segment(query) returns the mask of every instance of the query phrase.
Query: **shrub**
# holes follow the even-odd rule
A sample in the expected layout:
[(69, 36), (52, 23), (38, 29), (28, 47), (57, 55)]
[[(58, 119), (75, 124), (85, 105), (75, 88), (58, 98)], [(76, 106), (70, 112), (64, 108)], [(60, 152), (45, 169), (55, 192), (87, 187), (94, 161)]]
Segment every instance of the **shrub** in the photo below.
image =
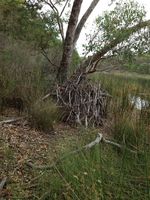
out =
[(26, 105), (27, 106), (29, 106), (31, 102), (33, 102), (41, 96), (44, 91), (44, 81), (42, 76), (41, 69), (42, 68), (44, 59), (43, 58), (39, 53), (39, 52), (32, 50), (32, 46), (25, 42), (21, 41), (16, 41), (11, 38), (5, 37), (3, 35), (2, 39), (3, 38), (4, 45), (2, 53), (0, 55), (0, 89), (1, 93), (0, 94), (0, 98), (21, 98)]
[(42, 130), (46, 132), (51, 132), (53, 131), (53, 127), (54, 121), (55, 123), (58, 118), (58, 107), (50, 100), (46, 102), (44, 102), (42, 101), (34, 103), (34, 104), (31, 108), (30, 112), (31, 118), (31, 122), (33, 126), (40, 130)]

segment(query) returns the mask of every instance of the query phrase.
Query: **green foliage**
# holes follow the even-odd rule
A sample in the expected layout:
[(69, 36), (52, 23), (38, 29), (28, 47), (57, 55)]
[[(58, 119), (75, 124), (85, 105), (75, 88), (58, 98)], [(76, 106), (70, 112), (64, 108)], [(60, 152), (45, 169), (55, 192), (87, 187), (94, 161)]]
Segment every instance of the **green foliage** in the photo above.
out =
[(31, 118), (31, 122), (33, 126), (40, 130), (42, 130), (49, 133), (53, 131), (53, 125), (56, 120), (58, 120), (58, 108), (55, 103), (54, 103), (51, 101), (42, 102), (44, 101), (38, 101), (33, 104), (30, 111)]
[[(5, 95), (10, 94), (10, 90), (13, 91), (17, 83), (17, 85), (21, 84), (19, 90), (22, 90), (22, 85), (24, 85), (24, 81), (34, 75), (39, 75), (39, 81), (35, 80), (35, 87), (39, 83), (39, 94), (42, 88), (45, 93), (45, 89), (49, 89), (55, 83), (56, 77), (56, 73), (59, 66), (62, 54), (62, 43), (58, 36), (58, 32), (56, 22), (56, 17), (51, 10), (45, 13), (42, 10), (43, 4), (38, 3), (29, 1), (9, 0), (2, 0), (0, 3), (0, 26), (1, 36), (4, 40), (0, 43), (0, 47), (5, 50), (1, 52), (1, 57), (0, 76), (2, 76), (2, 82), (3, 88), (9, 91), (4, 91)], [(76, 50), (73, 54), (73, 60), (70, 69), (70, 74), (79, 62), (79, 56)], [(14, 78), (11, 80), (7, 79), (6, 75), (7, 73)], [(61, 4), (65, 1), (57, 1), (58, 4)], [(8, 48), (8, 44), (12, 40), (12, 44)], [(34, 94), (29, 93), (29, 97), (34, 96)], [(29, 61), (26, 67), (28, 69), (25, 69), (25, 64)], [(24, 67), (20, 67), (24, 61)], [(26, 77), (26, 71), (30, 71)], [(39, 54), (41, 53), (45, 56), (44, 60), (43, 56)], [(30, 56), (30, 54), (34, 54), (37, 56)], [(27, 59), (27, 54), (31, 58)], [(36, 72), (32, 71), (33, 67)], [(30, 49), (28, 53), (28, 45)], [(29, 65), (31, 66), (31, 70), (29, 69)], [(5, 41), (7, 39), (7, 45)], [(37, 62), (37, 68), (35, 65)], [(29, 83), (34, 82), (34, 81), (33, 80)], [(20, 74), (18, 77), (18, 72)], [(19, 43), (21, 44), (19, 47)], [(21, 48), (21, 50), (18, 49)], [(13, 63), (13, 65), (10, 64)]]
[(149, 183), (148, 179), (144, 179), (144, 185), (145, 186), (141, 187), (140, 181), (137, 177), (148, 177), (149, 171), (147, 175), (148, 165), (150, 161), (148, 156), (140, 155), (136, 156), (124, 151), (119, 153), (111, 147), (101, 146), (97, 146), (89, 152), (81, 153), (75, 156), (69, 157), (59, 166), (54, 167), (53, 172), (49, 173), (45, 172), (43, 176), (39, 181), (40, 183), (38, 188), (36, 189), (40, 194), (39, 196), (45, 199), (64, 199), (68, 200), (73, 199), (86, 199), (84, 200), (93, 199), (97, 200), (100, 199), (106, 199), (115, 200), (133, 199), (137, 200), (143, 198), (148, 200), (149, 196), (149, 188), (148, 190)]
[(42, 67), (44, 64), (44, 60), (42, 56), (37, 52), (32, 49), (32, 46), (27, 44), (26, 42), (13, 40), (11, 37), (7, 37), (1, 34), (1, 38), (3, 38), (3, 46), (4, 44), (3, 50), (0, 55), (0, 89), (1, 93), (0, 94), (0, 98), (4, 97), (17, 98), (21, 98), (23, 101), (26, 107), (30, 107), (30, 104), (40, 97), (45, 91), (46, 90), (45, 85), (45, 81), (42, 74)]
[(125, 40), (119, 44), (109, 52), (109, 54), (114, 55), (122, 55), (126, 60), (127, 58), (130, 60), (134, 53), (135, 54), (146, 52), (149, 52), (149, 33), (148, 29), (143, 29), (134, 34), (127, 39), (126, 40), (127, 29), (143, 21), (145, 18), (146, 13), (144, 8), (137, 3), (136, 1), (129, 0), (127, 1), (121, 1), (117, 2), (113, 10), (104, 12), (103, 16), (99, 16), (96, 20), (95, 26), (93, 27), (91, 32), (93, 32), (92, 34), (88, 35), (87, 36), (87, 40), (88, 42), (86, 46), (85, 44), (85, 51), (90, 52), (95, 52), (99, 51), (107, 45), (113, 41), (118, 38), (121, 38)]
[(146, 13), (143, 7), (140, 6), (137, 2), (127, 0), (129, 1), (121, 1), (117, 2), (115, 7), (112, 11), (108, 12), (105, 12), (103, 17), (101, 17), (99, 16), (96, 20), (97, 25), (101, 24), (102, 28), (104, 31), (104, 36), (106, 40), (111, 40), (118, 36), (118, 33), (120, 36), (120, 32), (119, 31), (123, 28), (128, 28), (132, 26), (141, 22), (145, 16)]
[(41, 7), (37, 4), (33, 5), (29, 4), (24, 1), (15, 0), (15, 1), (11, 0), (7, 0), (5, 1), (1, 1), (0, 4), (0, 31), (4, 32), (5, 34), (10, 35), (14, 38), (23, 40), (27, 41), (31, 43), (31, 42), (38, 47), (43, 48), (44, 48), (48, 47), (49, 41), (52, 41), (57, 40), (57, 35), (58, 35), (56, 31), (55, 24), (51, 18), (52, 17), (46, 15), (40, 14)]
[[(127, 97), (129, 93), (135, 94), (142, 91), (148, 92), (150, 82), (148, 79), (148, 83), (143, 83), (147, 80), (138, 80), (106, 75), (97, 75), (96, 79), (101, 80), (103, 86), (109, 89), (110, 92), (113, 96), (112, 103), (110, 107), (111, 120), (113, 117), (112, 133), (114, 138), (110, 140), (114, 140), (126, 147), (121, 150), (116, 147), (102, 143), (89, 151), (81, 152), (75, 155), (71, 155), (58, 164), (50, 171), (45, 171), (39, 180), (39, 184), (35, 191), (38, 196), (43, 199), (64, 199), (68, 200), (73, 199), (96, 199), (94, 200), (102, 199), (119, 200), (130, 199), (137, 200), (144, 199), (148, 200), (150, 197), (150, 193), (149, 189), (150, 183), (149, 179), (150, 153), (148, 145), (150, 141), (147, 136), (147, 126), (141, 117), (140, 111), (135, 110), (130, 104)], [(81, 131), (80, 135), (76, 144), (77, 148), (86, 144), (94, 140), (96, 130), (86, 130)], [(136, 153), (131, 153), (128, 148), (138, 152)]]
[[(150, 193), (149, 189), (150, 183), (149, 179), (150, 175), (150, 164), (149, 137), (147, 133), (149, 129), (148, 115), (145, 115), (143, 111), (134, 110), (136, 109), (129, 99), (129, 95), (138, 95), (142, 92), (149, 93), (150, 82), (145, 80), (132, 80), (128, 78), (116, 77), (101, 75), (93, 78), (100, 80), (103, 87), (108, 90), (113, 97), (110, 105), (109, 112), (110, 121), (108, 121), (108, 126), (112, 121), (111, 132), (114, 140), (124, 146), (123, 150), (107, 145), (103, 143), (86, 152), (81, 152), (78, 154), (69, 156), (49, 171), (39, 172), (40, 178), (32, 179), (30, 183), (34, 183), (31, 188), (32, 192), (30, 190), (31, 199), (64, 199), (68, 200), (77, 199), (108, 199), (112, 200), (116, 199), (120, 200), (129, 199), (137, 200), (142, 199), (150, 199)], [(39, 14), (40, 7), (37, 5), (24, 4), (24, 1), (18, 0), (1, 0), (0, 5), (0, 23), (1, 31), (7, 35), (1, 37), (2, 52), (0, 56), (0, 97), (20, 97), (25, 103), (31, 118), (32, 125), (41, 130), (48, 132), (53, 132), (53, 125), (57, 120), (60, 113), (56, 104), (51, 101), (38, 101), (51, 86), (50, 78), (54, 84), (54, 74), (56, 69), (49, 66), (39, 52), (35, 50), (35, 46), (46, 48), (51, 47), (47, 51), (49, 58), (54, 52), (54, 58), (57, 54), (57, 61), (54, 59), (54, 64), (59, 65), (62, 47), (61, 43), (57, 37), (57, 29), (55, 30), (54, 16), (50, 14), (45, 15)], [(139, 9), (138, 5), (131, 2), (128, 4), (117, 4), (115, 10), (105, 14), (105, 16), (97, 20), (98, 29), (95, 33), (104, 33), (93, 40), (92, 39), (89, 47), (91, 51), (96, 51), (103, 47), (107, 42), (110, 42), (117, 37), (124, 37), (124, 34), (120, 33), (120, 29), (128, 27), (142, 21), (145, 14), (144, 8)], [(77, 148), (91, 142), (95, 137), (96, 130), (93, 131), (85, 129), (81, 134), (76, 145)], [(11, 185), (14, 198), (25, 198), (25, 192), (21, 193), (24, 188), (20, 185), (16, 183)], [(5, 147), (4, 154), (7, 158), (9, 167), (14, 157), (10, 148)], [(132, 56), (132, 51), (128, 52), (128, 48), (135, 47), (134, 42), (126, 48), (124, 45), (124, 56)], [(76, 66), (80, 60), (76, 51), (74, 53), (72, 67), (74, 70), (74, 62)], [(136, 151), (136, 155), (129, 152), (126, 147)], [(57, 45), (59, 53), (55, 50)], [(141, 43), (136, 44), (136, 48), (139, 44), (140, 48)], [(3, 167), (7, 167), (4, 162)], [(54, 1), (60, 3), (63, 1)], [(147, 97), (144, 97), (147, 101)]]
[[(147, 108), (138, 108), (136, 107), (136, 103), (131, 102), (131, 97), (140, 97), (142, 101), (143, 99), (143, 94), (144, 96), (144, 100), (149, 102), (148, 93), (148, 92), (150, 84), (149, 78), (148, 80), (140, 78), (129, 77), (125, 77), (125, 75), (121, 77), (120, 77), (116, 75), (109, 74), (107, 75), (100, 75), (92, 78), (94, 78), (100, 80), (101, 80), (102, 86), (106, 88), (113, 97), (111, 102), (110, 107), (111, 118), (113, 118), (112, 132), (115, 139), (117, 141), (122, 144), (131, 148), (133, 147), (137, 149), (142, 149), (147, 136), (146, 126), (144, 120), (145, 117), (141, 115), (144, 109), (148, 110), (148, 106)], [(140, 109), (142, 110), (137, 110)]]
[[(57, 163), (51, 170), (35, 170), (27, 167), (25, 168), (28, 173), (34, 173), (34, 179), (32, 176), (29, 186), (18, 183), (10, 183), (13, 198), (29, 198), (28, 194), (33, 200), (38, 198), (47, 200), (52, 199), (60, 199), (71, 200), (82, 199), (89, 200), (93, 199), (97, 200), (101, 199), (120, 200), (128, 199), (139, 200), (150, 200), (150, 183), (149, 179), (150, 173), (150, 155), (149, 142), (150, 144), (148, 117), (147, 121), (143, 118), (147, 116), (140, 113), (143, 112), (134, 108), (129, 101), (128, 94), (139, 95), (142, 93), (149, 94), (150, 80), (131, 78), (100, 74), (98, 73), (97, 75), (91, 78), (99, 80), (104, 87), (107, 88), (110, 93), (113, 97), (109, 110), (109, 118), (107, 122), (107, 128), (102, 129), (105, 138), (109, 138), (121, 144), (124, 148), (121, 149), (112, 145), (103, 142), (89, 150), (84, 151), (68, 155), (69, 152), (79, 148), (95, 139), (96, 135), (100, 130), (90, 129), (76, 129), (67, 128), (67, 132), (72, 131), (71, 139), (65, 135), (65, 144), (62, 144), (62, 140), (58, 140), (59, 152), (60, 152), (57, 158), (67, 154), (66, 158)], [(34, 126), (48, 132), (52, 131), (52, 126), (58, 115), (57, 105), (50, 101), (42, 102), (39, 101), (32, 106), (31, 115), (31, 119)], [(5, 148), (5, 155), (9, 163), (9, 167), (12, 166), (15, 159), (9, 148)], [(54, 152), (51, 150), (45, 158), (44, 158), (46, 165), (51, 165)], [(78, 134), (74, 140), (74, 130)], [(28, 193), (26, 187), (35, 186), (30, 188)], [(129, 149), (136, 151), (136, 153), (131, 153)], [(38, 156), (38, 162), (35, 158), (35, 162), (40, 163), (40, 160)], [(112, 132), (110, 136), (107, 131), (107, 130)], [(145, 100), (150, 100), (145, 96)], [(1, 166), (5, 167), (5, 163)]]

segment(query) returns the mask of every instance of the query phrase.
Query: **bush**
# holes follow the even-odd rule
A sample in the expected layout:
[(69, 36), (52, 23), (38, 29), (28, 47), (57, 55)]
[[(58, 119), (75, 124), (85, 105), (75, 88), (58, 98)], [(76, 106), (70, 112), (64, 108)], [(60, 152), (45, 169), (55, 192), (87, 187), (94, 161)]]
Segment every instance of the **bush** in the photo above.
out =
[(58, 107), (53, 102), (49, 100), (50, 101), (44, 102), (39, 101), (41, 102), (36, 102), (32, 107), (30, 111), (31, 117), (31, 122), (33, 126), (40, 130), (42, 130), (49, 133), (53, 131), (53, 125), (56, 120), (58, 120)]
[(21, 98), (28, 107), (30, 103), (33, 102), (41, 96), (44, 91), (44, 81), (42, 76), (41, 69), (43, 65), (44, 60), (42, 56), (36, 51), (32, 50), (32, 46), (25, 42), (21, 41), (16, 41), (11, 38), (6, 37), (2, 36), (4, 44), (5, 42), (2, 53), (0, 55), (0, 92), (1, 90), (0, 98), (4, 97), (11, 98)]

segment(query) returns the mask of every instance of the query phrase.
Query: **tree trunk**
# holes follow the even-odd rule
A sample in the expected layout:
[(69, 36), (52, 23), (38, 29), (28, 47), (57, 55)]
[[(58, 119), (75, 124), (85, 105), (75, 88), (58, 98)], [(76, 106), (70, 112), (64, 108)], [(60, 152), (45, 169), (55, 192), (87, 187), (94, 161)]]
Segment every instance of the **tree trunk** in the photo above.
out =
[(79, 67), (76, 71), (70, 78), (66, 83), (65, 85), (70, 84), (74, 82), (77, 84), (78, 84), (83, 80), (85, 79), (87, 74), (90, 73), (92, 73), (96, 71), (96, 67), (97, 65), (104, 55), (105, 55), (115, 47), (122, 42), (126, 41), (130, 36), (143, 28), (148, 27), (150, 27), (150, 20), (147, 20), (133, 26), (127, 29), (124, 29), (120, 30), (120, 35), (118, 35), (118, 37), (110, 42), (110, 43), (105, 46), (99, 51), (91, 56), (88, 57)]
[(100, 0), (93, 0), (89, 7), (82, 17), (76, 29), (74, 39), (74, 47), (80, 35), (82, 29), (88, 18), (96, 6)]
[(143, 28), (148, 27), (150, 27), (150, 20), (146, 20), (148, 21), (144, 21), (131, 27), (127, 29), (124, 28), (120, 30), (120, 33), (117, 38), (113, 40), (108, 44), (105, 46), (99, 51), (91, 56), (88, 57), (85, 61), (82, 66), (84, 70), (85, 72), (86, 70), (86, 68), (89, 64), (90, 62), (90, 65), (94, 65), (92, 64), (98, 61), (102, 59), (101, 58), (115, 47), (122, 42), (123, 42), (130, 37), (130, 36)]
[(73, 49), (74, 48), (73, 43), (75, 32), (77, 24), (80, 11), (83, 0), (74, 0), (74, 1), (70, 17), (67, 30), (66, 36), (63, 47), (63, 53), (61, 62), (58, 70), (57, 77), (58, 83), (62, 84), (63, 82), (67, 80), (67, 73), (71, 60)]

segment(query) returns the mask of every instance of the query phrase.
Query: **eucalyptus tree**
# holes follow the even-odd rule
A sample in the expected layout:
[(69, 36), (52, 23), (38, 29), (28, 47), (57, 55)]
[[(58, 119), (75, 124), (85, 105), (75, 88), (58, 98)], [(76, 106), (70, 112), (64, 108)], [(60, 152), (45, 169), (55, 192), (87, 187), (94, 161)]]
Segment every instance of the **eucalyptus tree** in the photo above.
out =
[(103, 16), (98, 16), (96, 19), (91, 31), (87, 36), (87, 42), (84, 46), (85, 54), (91, 54), (98, 53), (98, 55), (103, 54), (103, 58), (107, 58), (109, 56), (123, 55), (128, 56), (136, 55), (140, 53), (145, 53), (150, 51), (150, 34), (149, 30), (150, 20), (144, 21), (146, 14), (144, 7), (139, 5), (137, 2), (133, 1), (124, 2), (120, 1), (116, 5), (113, 10), (104, 12)]
[[(82, 71), (83, 75), (94, 72), (99, 61), (104, 57), (116, 54), (119, 52), (134, 52), (149, 51), (149, 32), (150, 20), (146, 20), (145, 17), (146, 13), (143, 7), (142, 7), (136, 2), (132, 0), (124, 1), (120, 1), (114, 0), (109, 2), (115, 5), (115, 8), (109, 12), (107, 10), (103, 16), (99, 16), (96, 20), (95, 27), (93, 28), (94, 32), (88, 36), (89, 40), (86, 45), (86, 56), (90, 50), (90, 56), (86, 57), (79, 67), (79, 71)], [(87, 20), (90, 16), (94, 9), (101, 0), (92, 0), (91, 3), (79, 21), (79, 16), (82, 5), (83, 0), (73, 0), (75, 1), (67, 0), (37, 0), (38, 3), (44, 6), (48, 6), (51, 11), (54, 15), (56, 21), (58, 25), (58, 30), (60, 34), (62, 41), (63, 46), (62, 51), (62, 56), (60, 64), (58, 68), (57, 75), (57, 81), (61, 84), (67, 80), (68, 76), (68, 71), (70, 66), (73, 50), (77, 42), (81, 32)], [(66, 9), (70, 4), (69, 11), (67, 14), (67, 19), (64, 18), (64, 14)], [(67, 25), (67, 29), (66, 34), (64, 34), (64, 20)]]
[(55, 40), (57, 37), (57, 33), (55, 24), (52, 19), (53, 18), (41, 13), (41, 8), (40, 4), (36, 3), (37, 4), (32, 4), (26, 1), (22, 0), (1, 0), (0, 3), (0, 29), (1, 33), (5, 34), (5, 36), (10, 36), (16, 39), (24, 40), (25, 41), (33, 44), (38, 48), (43, 48), (47, 47), (50, 40)]
[[(91, 3), (88, 8), (83, 15), (80, 21), (78, 23), (78, 20), (83, 0), (76, 0), (72, 1), (68, 0), (53, 0), (55, 1), (49, 0), (38, 0), (37, 2), (43, 6), (49, 6), (49, 7), (54, 15), (57, 23), (58, 25), (58, 31), (59, 31), (63, 46), (61, 62), (60, 61), (60, 66), (58, 67), (57, 78), (58, 82), (61, 83), (65, 82), (67, 78), (68, 69), (69, 69), (71, 62), (73, 51), (75, 47), (77, 41), (80, 35), (81, 31), (87, 20), (90, 15), (100, 0), (92, 0)], [(69, 11), (69, 16), (67, 20), (62, 17), (64, 12), (65, 14), (65, 10), (68, 5), (72, 6), (70, 13)], [(67, 27), (66, 36), (64, 33), (64, 26), (63, 22), (67, 21)]]

